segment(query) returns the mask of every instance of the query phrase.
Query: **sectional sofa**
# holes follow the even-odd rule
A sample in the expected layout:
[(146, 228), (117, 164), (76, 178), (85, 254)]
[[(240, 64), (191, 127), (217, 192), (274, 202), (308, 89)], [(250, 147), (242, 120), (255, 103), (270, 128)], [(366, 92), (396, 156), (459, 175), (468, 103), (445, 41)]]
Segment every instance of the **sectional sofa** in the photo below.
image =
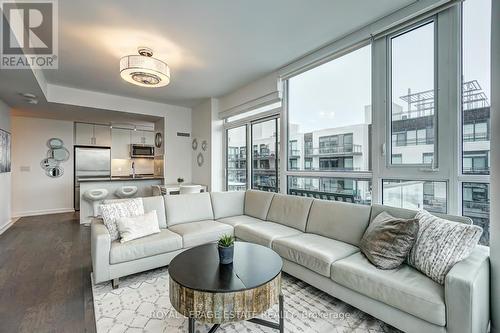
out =
[[(387, 211), (394, 216), (409, 218), (415, 215), (415, 211), (378, 205), (367, 206), (249, 190), (245, 192), (231, 192), (207, 193), (143, 198), (146, 213), (156, 209), (161, 229), (161, 233), (124, 243), (111, 242), (107, 229), (101, 221), (93, 220), (91, 227), (91, 245), (94, 283), (99, 283), (135, 273), (167, 265), (179, 253), (188, 248), (215, 241), (223, 234), (233, 234), (240, 240), (260, 244), (271, 248), (283, 258), (285, 272), (302, 280), (331, 295), (404, 331), (411, 332), (451, 332), (456, 333), (487, 332), (489, 323), (489, 249), (478, 245), (469, 257), (455, 265), (448, 274), (444, 285), (440, 285), (406, 264), (396, 270), (381, 270), (376, 268), (363, 256), (358, 247), (361, 238), (370, 221), (382, 211)], [(442, 214), (441, 217), (461, 223), (471, 223), (470, 219)]]

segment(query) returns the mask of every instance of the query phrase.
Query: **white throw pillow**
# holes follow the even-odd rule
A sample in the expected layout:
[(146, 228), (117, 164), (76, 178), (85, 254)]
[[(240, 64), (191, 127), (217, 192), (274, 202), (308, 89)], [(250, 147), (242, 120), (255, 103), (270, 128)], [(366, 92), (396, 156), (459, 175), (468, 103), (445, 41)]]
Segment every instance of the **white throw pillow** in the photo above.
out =
[(119, 239), (119, 233), (117, 227), (117, 219), (124, 217), (128, 217), (139, 216), (144, 215), (144, 208), (142, 198), (135, 198), (117, 202), (107, 204), (100, 205), (103, 221), (107, 228), (110, 234), (111, 240), (112, 241)]
[(478, 226), (455, 222), (437, 217), (424, 210), (420, 210), (415, 217), (419, 222), (419, 229), (415, 243), (408, 256), (408, 264), (412, 266), (440, 284), (444, 284), (445, 278), (447, 274), (456, 263), (468, 257), (475, 246), (477, 245), (482, 233), (482, 228)]
[(154, 210), (141, 216), (129, 217), (123, 217), (118, 219), (117, 222), (118, 230), (121, 238), (120, 241), (122, 243), (135, 239), (143, 237), (160, 232), (158, 220), (156, 210)]

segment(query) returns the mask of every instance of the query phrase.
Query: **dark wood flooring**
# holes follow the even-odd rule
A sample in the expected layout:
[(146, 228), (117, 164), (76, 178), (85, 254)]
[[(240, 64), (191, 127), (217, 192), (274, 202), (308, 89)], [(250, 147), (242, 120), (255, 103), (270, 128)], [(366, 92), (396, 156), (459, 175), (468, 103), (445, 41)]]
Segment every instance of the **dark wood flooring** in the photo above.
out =
[(22, 218), (0, 236), (0, 333), (13, 332), (96, 332), (95, 325), (90, 276), (91, 269), (90, 248), (90, 227), (80, 226), (77, 213), (66, 213)]

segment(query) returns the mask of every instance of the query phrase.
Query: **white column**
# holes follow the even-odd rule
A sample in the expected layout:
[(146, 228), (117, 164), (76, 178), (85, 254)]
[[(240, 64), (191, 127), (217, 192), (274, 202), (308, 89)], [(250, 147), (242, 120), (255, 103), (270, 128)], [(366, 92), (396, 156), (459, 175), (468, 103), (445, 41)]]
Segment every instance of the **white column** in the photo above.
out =
[(492, 323), (492, 333), (500, 333), (500, 143), (500, 41), (500, 11), (500, 0), (492, 0), (492, 26), (491, 63), (492, 67), (491, 78), (491, 89), (492, 93), (491, 108), (490, 114), (491, 114), (491, 180), (490, 192), (491, 198), (491, 209), (490, 228), (491, 236), (490, 240), (491, 262), (491, 283)]

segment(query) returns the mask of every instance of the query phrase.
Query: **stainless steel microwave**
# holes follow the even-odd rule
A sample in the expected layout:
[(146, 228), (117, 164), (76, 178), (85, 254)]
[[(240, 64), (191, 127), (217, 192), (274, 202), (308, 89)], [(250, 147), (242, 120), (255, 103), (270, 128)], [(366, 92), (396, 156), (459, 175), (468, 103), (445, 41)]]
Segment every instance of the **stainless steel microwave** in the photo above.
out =
[(133, 158), (154, 158), (154, 146), (150, 145), (149, 145), (132, 144), (130, 150), (130, 156)]

